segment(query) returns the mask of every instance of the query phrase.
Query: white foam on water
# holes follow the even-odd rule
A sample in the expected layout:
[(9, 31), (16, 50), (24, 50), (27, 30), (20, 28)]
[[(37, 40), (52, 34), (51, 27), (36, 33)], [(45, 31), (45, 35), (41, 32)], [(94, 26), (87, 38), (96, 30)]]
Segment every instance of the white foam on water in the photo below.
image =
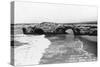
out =
[(38, 35), (40, 36), (34, 35), (30, 36), (24, 35), (15, 35), (19, 37), (15, 37), (15, 40), (20, 42), (23, 43), (28, 43), (26, 45), (20, 46), (16, 48), (15, 47), (14, 53), (15, 57), (14, 55), (15, 59), (14, 57), (15, 62), (15, 66), (20, 65), (28, 65), (39, 64), (41, 57), (42, 59), (43, 53), (44, 53), (46, 48), (48, 48), (51, 43), (48, 39), (45, 38), (45, 35)]

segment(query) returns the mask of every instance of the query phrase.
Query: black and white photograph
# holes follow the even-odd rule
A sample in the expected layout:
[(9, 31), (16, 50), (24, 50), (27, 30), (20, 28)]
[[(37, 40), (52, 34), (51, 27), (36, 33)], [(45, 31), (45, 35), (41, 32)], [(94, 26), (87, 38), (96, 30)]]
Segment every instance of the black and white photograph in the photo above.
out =
[(98, 20), (97, 7), (93, 6), (79, 5), (61, 4), (47, 3), (43, 3), (27, 2), (13, 1), (11, 4), (11, 46), (11, 64), (15, 66), (32, 65), (52, 64), (68, 63), (87, 62), (93, 62), (98, 60), (98, 42), (97, 38), (98, 36), (98, 29), (97, 24), (98, 26)]

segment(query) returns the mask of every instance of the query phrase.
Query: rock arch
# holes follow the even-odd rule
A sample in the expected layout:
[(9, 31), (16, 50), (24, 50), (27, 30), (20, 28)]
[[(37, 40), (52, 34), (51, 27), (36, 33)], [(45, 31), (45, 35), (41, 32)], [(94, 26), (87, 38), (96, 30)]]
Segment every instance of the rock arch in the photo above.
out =
[(35, 34), (44, 34), (45, 33), (44, 30), (40, 29), (41, 28), (36, 28), (34, 31)]
[(55, 31), (55, 33), (61, 34), (65, 34), (65, 29), (63, 28), (57, 28)]

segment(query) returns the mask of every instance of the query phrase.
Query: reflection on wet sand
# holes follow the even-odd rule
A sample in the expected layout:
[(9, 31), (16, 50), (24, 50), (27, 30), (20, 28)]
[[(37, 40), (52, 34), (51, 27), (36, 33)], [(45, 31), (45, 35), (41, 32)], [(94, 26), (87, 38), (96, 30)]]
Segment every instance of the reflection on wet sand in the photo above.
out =
[[(47, 48), (45, 53), (41, 60), (40, 64), (44, 64), (57, 63), (64, 63), (68, 62), (66, 63), (73, 62), (78, 62), (83, 61), (81, 62), (85, 61), (83, 62), (90, 61), (96, 61), (97, 54), (96, 56), (97, 52), (97, 50), (96, 46), (97, 48), (97, 43), (95, 42), (90, 41), (92, 40), (88, 41), (90, 40), (86, 40), (86, 38), (82, 38), (81, 36), (75, 36), (71, 34), (67, 35), (65, 34), (61, 34), (63, 35), (56, 35), (51, 37), (51, 36), (49, 37), (48, 35), (47, 37), (51, 42), (52, 44), (48, 47), (50, 48)], [(95, 35), (94, 38), (96, 37)], [(89, 37), (91, 37), (90, 35)]]

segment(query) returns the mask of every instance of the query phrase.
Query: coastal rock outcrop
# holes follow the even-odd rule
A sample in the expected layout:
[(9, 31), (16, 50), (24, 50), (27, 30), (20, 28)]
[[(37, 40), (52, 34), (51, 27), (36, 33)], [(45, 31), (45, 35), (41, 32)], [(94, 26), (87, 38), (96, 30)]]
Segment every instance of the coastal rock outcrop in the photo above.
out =
[(97, 35), (97, 26), (96, 22), (95, 24), (89, 23), (90, 24), (85, 23), (81, 23), (77, 24), (79, 23), (75, 24), (76, 23), (72, 24), (71, 23), (69, 24), (65, 23), (67, 24), (63, 23), (58, 23), (48, 22), (44, 22), (39, 24), (38, 24), (33, 27), (31, 26), (27, 27), (23, 27), (22, 29), (24, 34), (68, 34), (66, 31), (66, 30), (71, 29), (72, 29), (75, 35)]

